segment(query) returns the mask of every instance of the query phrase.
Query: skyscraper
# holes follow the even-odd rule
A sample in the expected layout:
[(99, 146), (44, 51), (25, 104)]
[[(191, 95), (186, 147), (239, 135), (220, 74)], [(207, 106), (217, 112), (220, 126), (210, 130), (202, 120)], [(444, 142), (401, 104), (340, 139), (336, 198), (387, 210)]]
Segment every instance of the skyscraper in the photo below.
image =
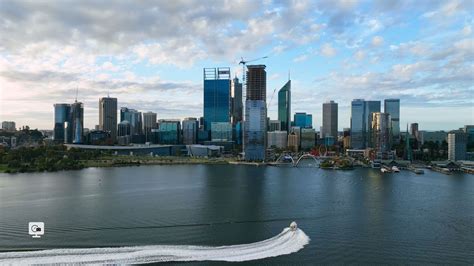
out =
[(366, 124), (365, 130), (366, 134), (365, 141), (365, 146), (368, 147), (374, 147), (373, 139), (371, 138), (372, 132), (372, 120), (373, 118), (372, 113), (381, 112), (381, 102), (379, 101), (365, 101), (365, 111), (366, 121), (365, 126)]
[(453, 161), (465, 160), (467, 149), (467, 134), (463, 131), (459, 130), (455, 130), (448, 133), (448, 160)]
[(365, 133), (366, 125), (366, 115), (365, 110), (366, 112), (365, 101), (362, 99), (354, 99), (351, 103), (351, 121), (350, 119), (351, 127), (351, 133), (350, 131), (351, 139), (351, 144), (352, 148), (357, 149), (365, 149), (365, 143), (366, 131)]
[(265, 159), (266, 143), (267, 110), (266, 105), (266, 76), (265, 65), (249, 65), (247, 73), (247, 86), (245, 108), (244, 137), (243, 139), (244, 143), (245, 160), (257, 161), (261, 161)]
[(115, 143), (117, 138), (117, 98), (104, 97), (99, 99), (99, 129), (110, 132), (110, 135), (113, 143)]
[(373, 112), (371, 122), (371, 136), (374, 150), (375, 150), (377, 157), (382, 158), (383, 156), (382, 154), (387, 152), (391, 150), (390, 136), (391, 132), (390, 127), (390, 115), (386, 113), (377, 112)]
[(400, 99), (385, 99), (384, 104), (384, 112), (390, 114), (391, 119), (392, 137), (394, 143), (398, 143), (400, 139)]
[(279, 90), (278, 95), (278, 119), (281, 123), (281, 130), (289, 132), (288, 131), (291, 126), (291, 80), (288, 80), (286, 84)]
[(143, 114), (143, 126), (145, 137), (147, 142), (151, 141), (151, 130), (153, 129), (157, 129), (157, 114), (153, 112), (146, 112), (144, 113)]
[(64, 143), (65, 141), (65, 130), (66, 122), (70, 122), (70, 110), (71, 106), (70, 104), (62, 103), (57, 103), (59, 104), (54, 104), (54, 118), (55, 124), (54, 122), (53, 139), (57, 142)]
[(189, 145), (198, 143), (198, 135), (199, 123), (197, 119), (198, 118), (185, 118), (182, 123), (183, 144)]
[(234, 126), (237, 122), (242, 121), (243, 117), (243, 113), (242, 84), (236, 76), (233, 80), (232, 85), (233, 89), (232, 106), (232, 122)]
[(230, 122), (231, 110), (231, 89), (230, 68), (204, 68), (203, 72), (204, 84), (204, 130), (211, 130), (211, 122)]
[(338, 132), (338, 105), (337, 103), (333, 101), (328, 101), (330, 102), (323, 103), (323, 120), (322, 122), (323, 126), (323, 130), (321, 138), (323, 138), (327, 136), (331, 136), (335, 138), (337, 138)]
[(72, 128), (69, 131), (71, 134), (72, 143), (76, 144), (80, 144), (83, 143), (84, 138), (83, 134), (84, 128), (84, 117), (83, 104), (80, 102), (75, 101), (75, 103), (71, 104), (70, 114), (71, 118), (71, 123), (68, 125)]
[(130, 109), (126, 107), (122, 107), (120, 111), (120, 121), (127, 121), (130, 123), (131, 131), (131, 135), (138, 135), (142, 134), (142, 113), (134, 109)]
[(265, 65), (248, 65), (247, 77), (246, 100), (259, 100), (266, 101), (266, 76)]

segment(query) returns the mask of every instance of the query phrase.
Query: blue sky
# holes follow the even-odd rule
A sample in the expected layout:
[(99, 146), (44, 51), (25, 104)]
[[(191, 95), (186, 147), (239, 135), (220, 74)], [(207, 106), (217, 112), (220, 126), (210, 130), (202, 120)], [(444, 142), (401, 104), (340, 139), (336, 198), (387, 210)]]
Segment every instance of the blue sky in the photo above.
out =
[[(321, 1), (247, 1), (243, 0), (187, 1), (12, 1), (0, 0), (0, 120), (15, 120), (18, 126), (29, 125), (35, 128), (50, 129), (53, 125), (53, 103), (74, 102), (76, 87), (79, 91), (78, 98), (85, 106), (85, 126), (91, 128), (98, 123), (98, 98), (108, 94), (118, 98), (119, 105), (157, 113), (159, 118), (202, 117), (202, 67), (231, 67), (234, 75), (241, 77), (240, 56), (249, 59), (265, 56), (269, 58), (257, 62), (267, 65), (268, 88), (267, 93), (269, 103), (273, 91), (284, 85), (291, 70), (293, 112), (304, 111), (313, 114), (313, 123), (319, 130), (323, 101), (334, 100), (339, 103), (339, 128), (349, 127), (350, 117), (350, 101), (355, 98), (382, 101), (386, 98), (401, 98), (401, 128), (407, 123), (418, 122), (421, 130), (453, 129), (474, 123), (474, 76), (473, 1), (392, 1), (325, 0)], [(276, 119), (276, 96), (268, 107), (270, 118)]]

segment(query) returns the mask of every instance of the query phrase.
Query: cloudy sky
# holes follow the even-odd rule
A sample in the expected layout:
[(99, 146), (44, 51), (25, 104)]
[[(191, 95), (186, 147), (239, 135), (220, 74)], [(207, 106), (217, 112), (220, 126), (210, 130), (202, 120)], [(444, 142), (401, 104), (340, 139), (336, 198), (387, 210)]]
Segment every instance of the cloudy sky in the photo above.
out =
[[(73, 102), (78, 88), (78, 100), (85, 104), (85, 127), (92, 127), (98, 123), (98, 98), (108, 94), (119, 99), (119, 105), (158, 113), (158, 118), (181, 118), (189, 116), (202, 117), (202, 67), (231, 66), (234, 75), (241, 76), (240, 57), (250, 59), (265, 56), (270, 58), (257, 62), (267, 65), (268, 86), (267, 93), (269, 102), (274, 89), (279, 89), (286, 81), (291, 70), (293, 97), (293, 111), (312, 112), (316, 129), (321, 125), (322, 102), (332, 99), (339, 103), (339, 128), (348, 127), (350, 119), (350, 101), (355, 98), (377, 100), (401, 98), (401, 126), (418, 121), (421, 130), (450, 129), (474, 123), (474, 58), (473, 19), (474, 1), (412, 0), (357, 1), (352, 0), (290, 1), (281, 0), (245, 1), (236, 0), (194, 1), (189, 0), (137, 1), (39, 1), (0, 0), (0, 120), (15, 120), (18, 126), (29, 125), (34, 128), (49, 129), (53, 128), (53, 103)], [(268, 107), (271, 118), (276, 119), (276, 96)]]

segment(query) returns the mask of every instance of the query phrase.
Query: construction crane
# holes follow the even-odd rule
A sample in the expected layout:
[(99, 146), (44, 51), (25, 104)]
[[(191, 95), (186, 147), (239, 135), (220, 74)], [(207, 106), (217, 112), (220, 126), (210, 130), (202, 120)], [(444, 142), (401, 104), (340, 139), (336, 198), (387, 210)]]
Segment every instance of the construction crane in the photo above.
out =
[(245, 67), (246, 69), (246, 64), (252, 62), (257, 61), (259, 60), (268, 58), (268, 56), (263, 56), (265, 57), (262, 57), (250, 60), (244, 60), (243, 56), (242, 58), (241, 56), (241, 62), (240, 60), (239, 65), (242, 64), (242, 75), (243, 93), (243, 97), (245, 93), (246, 95), (246, 72)]
[(269, 108), (271, 104), (276, 91), (276, 87), (273, 91), (271, 98), (269, 102), (268, 106)]

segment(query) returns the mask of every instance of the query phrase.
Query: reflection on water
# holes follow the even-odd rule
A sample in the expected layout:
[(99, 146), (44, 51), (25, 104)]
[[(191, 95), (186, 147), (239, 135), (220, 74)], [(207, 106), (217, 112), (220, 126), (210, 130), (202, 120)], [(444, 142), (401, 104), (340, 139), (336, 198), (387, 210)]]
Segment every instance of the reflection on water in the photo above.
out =
[[(308, 246), (296, 253), (280, 257), (263, 259), (254, 263), (355, 263), (362, 264), (397, 263), (455, 263), (472, 264), (474, 260), (474, 221), (474, 179), (472, 175), (460, 174), (449, 176), (427, 170), (424, 176), (403, 171), (398, 174), (381, 174), (377, 169), (358, 169), (351, 171), (324, 170), (310, 167), (293, 168), (216, 165), (176, 165), (109, 168), (92, 168), (76, 171), (8, 175), (0, 173), (0, 250), (108, 247), (154, 245), (200, 245), (213, 246), (251, 243), (273, 237), (294, 219), (312, 240)], [(26, 226), (29, 221), (45, 221), (46, 233), (42, 240), (33, 239), (27, 234)]]

